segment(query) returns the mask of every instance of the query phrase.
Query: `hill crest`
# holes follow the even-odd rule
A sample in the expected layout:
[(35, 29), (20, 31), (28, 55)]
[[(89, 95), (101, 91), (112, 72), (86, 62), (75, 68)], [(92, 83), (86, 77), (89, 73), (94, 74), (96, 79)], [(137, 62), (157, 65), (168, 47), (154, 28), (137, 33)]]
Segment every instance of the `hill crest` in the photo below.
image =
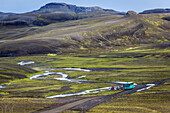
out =
[(41, 14), (56, 13), (66, 13), (79, 14), (83, 14), (92, 15), (101, 13), (102, 14), (106, 13), (107, 14), (123, 15), (125, 14), (124, 12), (120, 12), (110, 9), (104, 9), (100, 7), (97, 6), (93, 7), (85, 7), (73, 5), (64, 3), (52, 2), (53, 3), (49, 3), (43, 6), (39, 9), (31, 12), (29, 13), (37, 14)]
[(155, 9), (145, 10), (139, 14), (146, 14), (159, 13), (170, 13), (170, 8), (163, 9), (161, 8), (157, 8), (159, 9)]

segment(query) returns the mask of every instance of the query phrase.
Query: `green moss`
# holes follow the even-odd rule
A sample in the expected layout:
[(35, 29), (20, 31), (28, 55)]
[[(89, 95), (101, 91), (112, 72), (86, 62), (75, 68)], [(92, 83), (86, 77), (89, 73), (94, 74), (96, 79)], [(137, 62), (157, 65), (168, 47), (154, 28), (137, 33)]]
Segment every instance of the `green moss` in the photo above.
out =
[(11, 80), (17, 79), (21, 79), (26, 78), (27, 73), (28, 74), (32, 74), (36, 72), (36, 71), (29, 68), (23, 67), (24, 66), (19, 66), (14, 64), (6, 63), (0, 63), (0, 84), (3, 83), (9, 82)]
[(0, 98), (0, 105), (1, 111), (9, 112), (20, 113), (22, 112), (23, 113), (25, 112), (26, 113), (34, 112), (40, 110), (51, 106), (52, 105), (56, 105), (59, 103), (55, 102), (57, 99), (50, 99), (34, 98)]

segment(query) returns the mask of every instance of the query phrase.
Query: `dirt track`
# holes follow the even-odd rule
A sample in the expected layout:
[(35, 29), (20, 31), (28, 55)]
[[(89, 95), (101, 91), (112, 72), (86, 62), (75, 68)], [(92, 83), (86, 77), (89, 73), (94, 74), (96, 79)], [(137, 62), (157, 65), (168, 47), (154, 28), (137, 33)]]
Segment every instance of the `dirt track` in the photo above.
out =
[[(73, 102), (70, 102), (57, 107), (50, 109), (46, 109), (35, 113), (57, 113), (70, 109), (68, 110), (73, 110), (85, 112), (94, 107), (105, 102), (111, 101), (109, 100), (114, 97), (115, 98), (120, 96), (117, 95), (122, 94), (129, 94), (137, 92), (137, 90), (142, 89), (140, 88), (145, 88), (147, 87), (146, 84), (141, 84), (137, 85), (134, 89), (130, 90), (126, 90), (115, 94), (105, 96), (91, 97), (83, 98), (83, 99), (81, 98)], [(161, 81), (153, 84), (155, 84), (155, 86), (162, 84), (167, 81), (170, 81), (170, 79), (168, 79), (166, 80)]]
[(99, 98), (97, 97), (93, 97), (91, 98), (87, 98), (83, 99), (73, 102), (63, 105), (53, 109), (45, 111), (41, 111), (40, 113), (59, 113), (63, 111), (74, 107), (81, 104), (86, 102), (90, 100), (92, 100), (96, 98)]

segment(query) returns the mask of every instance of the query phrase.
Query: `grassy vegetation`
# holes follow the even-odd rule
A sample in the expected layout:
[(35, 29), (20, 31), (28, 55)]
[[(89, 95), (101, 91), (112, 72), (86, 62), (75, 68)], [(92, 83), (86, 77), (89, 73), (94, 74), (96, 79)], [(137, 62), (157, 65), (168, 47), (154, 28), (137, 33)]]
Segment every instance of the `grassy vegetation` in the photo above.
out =
[[(11, 92), (8, 94), (4, 96), (9, 97), (45, 97), (45, 95), (53, 93), (60, 93), (71, 89), (68, 87), (73, 84), (72, 83), (64, 82), (59, 82), (55, 80), (32, 80), (26, 79), (24, 80), (17, 80), (12, 82), (12, 85), (10, 85), (5, 89), (2, 90), (2, 92)], [(63, 86), (67, 86), (66, 88)]]
[[(37, 62), (31, 66), (51, 67), (70, 67), (89, 68), (97, 68), (102, 67), (100, 68), (119, 67), (129, 68), (154, 67), (165, 67), (169, 66), (169, 50), (168, 48), (162, 49), (157, 48), (147, 49), (148, 45), (144, 45), (140, 47), (135, 49), (132, 49), (132, 47), (128, 47), (124, 48), (121, 50), (121, 48), (116, 49), (118, 50), (113, 50), (109, 52), (105, 51), (100, 51), (98, 54), (98, 51), (89, 53), (88, 55), (83, 53), (75, 54), (64, 55), (50, 56), (46, 55), (32, 56), (26, 57), (28, 56), (23, 57), (7, 58), (0, 58), (0, 59), (2, 63), (4, 62), (11, 63), (15, 64), (21, 61), (25, 61), (29, 60)], [(137, 47), (139, 46), (134, 46)]]
[(110, 81), (108, 82), (115, 81), (125, 81), (129, 82), (132, 81), (136, 83), (146, 83), (159, 81), (164, 79), (168, 79), (169, 77), (169, 72), (170, 70), (168, 69), (164, 69), (164, 68), (162, 69), (158, 68), (152, 69), (154, 68), (148, 68), (144, 67), (147, 69), (128, 69), (118, 70), (106, 72), (85, 72), (81, 73), (83, 72), (78, 73), (74, 74), (76, 73), (71, 73), (68, 75), (72, 75), (72, 74), (76, 76), (77, 78), (77, 74), (79, 76), (84, 75), (88, 75), (84, 78), (82, 78), (82, 79), (94, 81), (99, 81), (103, 82)]
[[(13, 103), (12, 101), (17, 100), (24, 104), (24, 106), (25, 112), (32, 112), (32, 109), (41, 109), (52, 104), (50, 104), (52, 100), (45, 100), (48, 104), (40, 104), (35, 108), (31, 105), (33, 99), (37, 100), (41, 97), (43, 97), (60, 94), (71, 93), (98, 88), (111, 86), (114, 84), (105, 83), (103, 82), (120, 81), (132, 81), (136, 83), (150, 83), (159, 81), (170, 78), (169, 74), (170, 72), (170, 62), (169, 55), (170, 57), (169, 38), (169, 29), (163, 25), (168, 25), (170, 22), (159, 19), (157, 19), (157, 14), (150, 17), (146, 16), (132, 17), (112, 16), (96, 17), (97, 19), (93, 18), (73, 21), (68, 21), (64, 23), (59, 23), (37, 28), (33, 31), (28, 32), (29, 36), (19, 39), (10, 41), (8, 40), (3, 44), (0, 45), (0, 50), (10, 50), (1, 53), (6, 56), (11, 55), (34, 55), (36, 56), (8, 57), (0, 57), (0, 83), (6, 84), (11, 83), (7, 88), (0, 90), (0, 94), (5, 96), (0, 97), (1, 101), (0, 102), (3, 106), (4, 101), (9, 101), (9, 103)], [(110, 103), (105, 103), (89, 111), (90, 112), (128, 112), (169, 112), (168, 104), (169, 105), (168, 99), (170, 95), (166, 93), (169, 89), (169, 83), (166, 83), (161, 86), (154, 87), (145, 92), (141, 92), (131, 95), (122, 95), (116, 99), (112, 99)], [(69, 77), (73, 78), (86, 75), (82, 80), (87, 80), (102, 83), (82, 83), (82, 84), (71, 82), (53, 80), (52, 77), (60, 77), (60, 75), (52, 75), (42, 78), (34, 80), (28, 79), (33, 75), (44, 73), (45, 69), (35, 71), (23, 66), (17, 66), (16, 64), (22, 61), (35, 61), (35, 64), (31, 64), (27, 66), (34, 67), (60, 68), (64, 67), (69, 68), (124, 68), (107, 71), (94, 71), (88, 72), (76, 71), (71, 73), (67, 73)], [(104, 91), (96, 94), (80, 95), (81, 96), (87, 96), (106, 95), (115, 93), (118, 91)], [(52, 72), (64, 72), (68, 70), (49, 70)], [(26, 109), (27, 104), (25, 102), (29, 103), (31, 109)], [(23, 32), (26, 28), (22, 29), (18, 33)], [(9, 54), (9, 53), (14, 51), (14, 54)], [(4, 105), (1, 109), (6, 109)], [(15, 33), (16, 31), (10, 31)], [(42, 107), (38, 106), (42, 105)]]
[(60, 94), (71, 93), (78, 92), (86, 90), (99, 88), (111, 86), (114, 84), (102, 83), (97, 83), (91, 84), (89, 83), (83, 84), (68, 82), (61, 81), (51, 80), (47, 78), (46, 79), (40, 80), (28, 80), (30, 79), (19, 80), (11, 81), (11, 86), (10, 84), (7, 88), (3, 89), (2, 90), (0, 94), (4, 94), (6, 98), (7, 97), (43, 97)]
[(57, 101), (57, 99), (51, 99), (35, 98), (0, 98), (0, 112), (3, 113), (29, 113), (34, 112), (38, 110), (46, 108), (51, 106), (59, 104), (55, 101)]
[[(119, 70), (86, 72), (76, 71), (71, 73), (67, 73), (69, 77), (76, 77), (86, 75), (86, 77), (80, 79), (99, 82), (116, 81), (132, 81), (136, 83), (148, 83), (160, 81), (169, 78), (169, 58), (167, 57), (169, 54), (169, 49), (149, 49), (144, 46), (139, 46), (137, 47), (131, 47), (114, 50), (108, 53), (90, 54), (91, 55), (82, 54), (58, 55), (54, 56), (44, 55), (24, 57), (18, 57), (0, 58), (0, 63), (5, 63), (16, 64), (21, 61), (35, 61), (35, 64), (31, 64), (28, 66), (35, 67), (49, 67), (53, 68), (62, 67), (92, 68), (126, 68)], [(12, 84), (7, 86), (7, 88), (1, 90), (0, 94), (4, 95), (2, 99), (9, 99), (9, 103), (12, 103), (13, 99), (20, 100), (24, 99), (24, 98), (32, 97), (32, 99), (54, 95), (68, 93), (72, 93), (96, 88), (112, 86), (114, 84), (98, 83), (91, 84), (89, 83), (85, 83), (81, 84), (77, 83), (52, 80), (51, 77), (60, 77), (57, 75), (53, 75), (41, 79), (35, 80), (31, 80), (27, 78), (14, 80), (8, 81)], [(169, 89), (168, 82), (166, 84), (158, 87), (154, 87), (144, 93), (144, 92), (137, 93), (137, 94), (121, 96), (115, 100), (114, 98), (110, 103), (106, 103), (93, 109), (88, 112), (106, 112), (113, 111), (120, 112), (118, 111), (128, 112), (129, 110), (133, 112), (137, 111), (146, 112), (165, 112), (169, 110), (167, 106), (168, 104), (167, 98), (169, 98), (169, 94), (161, 94), (160, 92), (166, 93)], [(118, 91), (104, 91), (94, 94), (80, 95), (81, 97), (92, 96), (96, 96), (107, 95), (112, 94)], [(30, 105), (35, 111), (51, 105), (53, 104), (43, 104), (35, 103), (39, 105), (34, 108), (34, 104)], [(26, 77), (29, 77), (35, 74), (41, 74), (46, 70), (37, 70), (38, 72), (32, 74), (28, 73), (25, 74)], [(50, 70), (56, 72), (64, 72), (68, 70)], [(19, 102), (27, 106), (25, 100)], [(23, 109), (30, 111), (33, 109), (27, 109), (24, 107)], [(9, 106), (12, 106), (16, 104), (6, 104)], [(7, 109), (3, 104), (2, 103), (3, 109)], [(153, 107), (149, 106), (149, 105), (153, 104)], [(159, 106), (161, 102), (161, 109)], [(27, 100), (32, 101), (30, 98)], [(136, 59), (135, 56), (139, 56)], [(130, 101), (133, 104), (129, 104)], [(38, 107), (40, 105), (43, 107)], [(23, 70), (22, 73), (25, 73)], [(28, 103), (31, 104), (32, 102)]]
[(8, 82), (11, 80), (18, 79), (22, 79), (28, 77), (25, 75), (29, 74), (37, 72), (36, 71), (29, 68), (23, 67), (24, 66), (19, 66), (14, 64), (6, 63), (0, 63), (0, 84)]
[[(13, 85), (9, 85), (6, 89), (2, 89), (1, 94), (5, 94), (7, 98), (8, 97), (45, 97), (51, 95), (76, 92), (103, 87), (112, 86), (112, 84), (106, 84), (104, 82), (121, 81), (132, 81), (136, 83), (148, 83), (160, 81), (169, 78), (169, 58), (165, 58), (169, 55), (169, 49), (149, 49), (144, 46), (139, 46), (137, 47), (132, 47), (115, 50), (108, 53), (104, 53), (96, 54), (96, 53), (88, 55), (79, 54), (61, 55), (51, 56), (47, 55), (33, 56), (26, 57), (4, 58), (0, 58), (0, 62), (5, 62), (9, 63), (16, 64), (21, 61), (35, 61), (35, 64), (31, 64), (28, 66), (35, 67), (42, 67), (59, 68), (63, 67), (70, 68), (68, 67), (83, 68), (122, 68), (124, 69), (119, 69), (107, 71), (96, 71), (86, 72), (78, 71), (67, 73), (69, 77), (73, 78), (81, 76), (86, 75), (82, 80), (86, 80), (98, 82), (102, 82), (105, 84), (98, 83), (92, 84), (83, 84), (53, 80), (52, 77), (62, 77), (59, 75), (54, 75), (43, 78), (39, 80), (29, 80), (28, 78), (19, 80), (9, 81)], [(46, 70), (36, 70), (40, 72), (32, 74), (26, 74), (27, 77), (31, 77), (33, 75), (37, 74), (41, 74)], [(51, 70), (51, 72), (64, 72), (69, 70)], [(112, 93), (108, 91), (102, 92), (98, 95), (108, 94)]]

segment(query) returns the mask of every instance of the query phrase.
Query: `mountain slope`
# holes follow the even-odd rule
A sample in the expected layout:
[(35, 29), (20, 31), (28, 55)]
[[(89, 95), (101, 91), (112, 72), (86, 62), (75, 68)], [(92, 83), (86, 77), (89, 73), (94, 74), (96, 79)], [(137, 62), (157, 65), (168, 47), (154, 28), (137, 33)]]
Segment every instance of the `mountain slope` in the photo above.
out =
[[(108, 16), (90, 18), (79, 20), (74, 20), (65, 22), (57, 23), (42, 27), (38, 27), (34, 30), (30, 30), (34, 28), (27, 28), (25, 32), (28, 34), (23, 34), (23, 36), (18, 39), (15, 39), (15, 35), (10, 38), (14, 40), (1, 40), (5, 42), (0, 45), (0, 56), (18, 56), (22, 55), (45, 54), (49, 53), (64, 54), (69, 54), (67, 53), (94, 51), (97, 49), (105, 50), (135, 45), (146, 44), (159, 45), (161, 46), (165, 44), (166, 46), (165, 48), (169, 46), (170, 36), (169, 31), (170, 33), (170, 22), (156, 17), (151, 15), (147, 15), (143, 16), (132, 12), (128, 12), (128, 15), (124, 16), (106, 15)], [(6, 31), (6, 34), (9, 34), (8, 31)], [(2, 32), (1, 36), (4, 34)]]
[(22, 26), (20, 27), (27, 26), (43, 26), (48, 25), (52, 23), (61, 22), (71, 20), (75, 20), (89, 17), (87, 16), (77, 15), (73, 15), (66, 13), (52, 13), (48, 14), (18, 14), (9, 16), (0, 20), (0, 26)]
[(42, 7), (38, 10), (33, 11), (28, 13), (21, 14), (3, 13), (0, 12), (0, 26), (18, 26), (22, 27), (31, 26), (43, 26), (58, 22), (61, 22), (70, 20), (74, 20), (96, 16), (109, 15), (109, 14), (114, 15), (123, 15), (126, 13), (116, 11), (109, 9), (103, 9), (99, 7), (79, 7), (75, 5), (71, 5), (63, 3), (49, 3)]
[(36, 14), (42, 14), (57, 13), (67, 13), (76, 14), (91, 15), (106, 14), (114, 14), (123, 15), (126, 13), (115, 11), (116, 10), (107, 9), (103, 9), (99, 7), (80, 7), (75, 5), (71, 5), (63, 3), (51, 3), (47, 4), (39, 9), (40, 10), (36, 10), (32, 12), (29, 13)]
[(9, 16), (14, 15), (16, 14), (12, 13), (6, 13), (0, 12), (0, 20)]
[(170, 13), (170, 9), (166, 8), (168, 9), (156, 9), (146, 10), (140, 13), (141, 14), (146, 14), (159, 13)]

